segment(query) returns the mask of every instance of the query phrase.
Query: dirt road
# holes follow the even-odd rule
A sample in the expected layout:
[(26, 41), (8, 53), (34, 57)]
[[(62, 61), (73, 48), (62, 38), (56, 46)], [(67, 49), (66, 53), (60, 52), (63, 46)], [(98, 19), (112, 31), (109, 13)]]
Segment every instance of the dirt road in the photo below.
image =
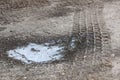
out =
[[(120, 25), (119, 20), (120, 22), (120, 1), (118, 0), (104, 0), (106, 1), (99, 0), (101, 1), (95, 0), (86, 0), (86, 3), (84, 0), (80, 0), (79, 4), (77, 4), (79, 0), (71, 1), (73, 0), (65, 0), (67, 1), (59, 0), (49, 0), (50, 4), (40, 7), (36, 7), (34, 6), (30, 7), (22, 8), (18, 10), (11, 10), (13, 11), (6, 10), (6, 12), (2, 18), (3, 19), (5, 19), (0, 22), (1, 23), (0, 28), (0, 63), (0, 80), (120, 80), (120, 68), (119, 49), (120, 47), (119, 43), (120, 41), (119, 37), (120, 31), (119, 27)], [(73, 53), (74, 55), (65, 61), (46, 64), (24, 64), (19, 61), (17, 61), (13, 59), (7, 57), (6, 52), (7, 51), (16, 48), (16, 46), (21, 46), (30, 42), (41, 43), (48, 40), (49, 39), (53, 39), (60, 38), (66, 36), (70, 36), (75, 34), (79, 34), (79, 38), (81, 42), (81, 46), (77, 49), (75, 53)]]

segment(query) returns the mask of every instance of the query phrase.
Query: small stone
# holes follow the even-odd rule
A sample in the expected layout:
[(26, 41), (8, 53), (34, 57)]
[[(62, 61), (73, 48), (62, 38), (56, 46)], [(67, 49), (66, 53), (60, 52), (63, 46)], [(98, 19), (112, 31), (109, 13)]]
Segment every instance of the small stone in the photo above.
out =
[(85, 59), (87, 56), (84, 56)]
[(40, 50), (36, 50), (35, 48), (31, 48), (31, 51), (36, 52), (40, 52)]
[(61, 75), (65, 75), (64, 71), (63, 73), (62, 71)]
[(13, 32), (11, 29), (10, 32)]
[(24, 70), (29, 71), (29, 69), (27, 68)]
[(27, 79), (27, 77), (22, 77), (25, 79)]
[(115, 57), (115, 54), (112, 54), (111, 57)]

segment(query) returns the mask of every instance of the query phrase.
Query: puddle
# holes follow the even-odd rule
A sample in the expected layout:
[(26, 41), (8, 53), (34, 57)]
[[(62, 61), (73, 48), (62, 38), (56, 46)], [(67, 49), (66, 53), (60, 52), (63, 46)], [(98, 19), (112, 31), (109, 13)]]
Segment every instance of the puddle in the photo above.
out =
[(53, 61), (62, 59), (64, 56), (62, 53), (64, 51), (64, 47), (58, 44), (59, 45), (54, 45), (54, 43), (50, 43), (38, 44), (34, 43), (30, 43), (26, 46), (20, 47), (15, 48), (17, 49), (7, 51), (8, 57), (19, 60), (28, 64), (35, 63), (46, 63), (50, 61)]
[(49, 42), (39, 44), (37, 43), (30, 43), (26, 45), (20, 46), (17, 47), (17, 48), (10, 50), (9, 50), (5, 53), (9, 56), (8, 57), (18, 61), (20, 61), (27, 64), (36, 63), (47, 63), (51, 62), (56, 61), (66, 60), (70, 58), (71, 57), (67, 57), (69, 56), (74, 57), (71, 55), (73, 55), (76, 50), (77, 52), (76, 48), (77, 50), (80, 45), (79, 39), (73, 36), (71, 37), (64, 37), (61, 39), (53, 40), (47, 41)]

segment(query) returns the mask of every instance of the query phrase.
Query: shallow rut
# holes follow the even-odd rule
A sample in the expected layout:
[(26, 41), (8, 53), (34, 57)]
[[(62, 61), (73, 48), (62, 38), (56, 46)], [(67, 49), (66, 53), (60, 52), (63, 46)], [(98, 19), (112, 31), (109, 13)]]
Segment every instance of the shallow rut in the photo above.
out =
[(109, 33), (105, 27), (105, 24), (104, 19), (102, 13), (103, 8), (100, 6), (102, 6), (104, 5), (90, 4), (89, 7), (85, 7), (82, 9), (75, 11), (74, 22), (73, 29), (72, 33), (75, 34), (77, 33), (79, 36), (78, 40), (79, 38), (81, 42), (80, 46), (81, 45), (82, 45), (79, 50), (80, 50), (83, 55), (84, 53), (84, 57), (90, 56), (90, 54), (93, 58), (92, 61), (94, 64), (95, 60), (101, 61), (101, 59), (100, 57), (104, 57), (102, 58), (103, 60), (105, 56), (108, 56), (111, 52), (110, 40), (110, 36)]

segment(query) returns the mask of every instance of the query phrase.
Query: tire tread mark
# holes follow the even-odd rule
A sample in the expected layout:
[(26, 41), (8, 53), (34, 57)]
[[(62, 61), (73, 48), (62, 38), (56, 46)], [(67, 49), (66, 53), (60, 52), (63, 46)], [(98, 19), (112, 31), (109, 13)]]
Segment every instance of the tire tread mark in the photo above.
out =
[(110, 42), (111, 44), (110, 40), (110, 38), (111, 40), (110, 35), (108, 31), (105, 27), (105, 22), (103, 17), (102, 8), (103, 7), (100, 7), (104, 5), (100, 5), (96, 7), (99, 9), (97, 9), (98, 13), (97, 15), (99, 19), (99, 23), (101, 23), (99, 25), (101, 30), (102, 38), (102, 43), (103, 47), (102, 45), (103, 50), (102, 51), (103, 55), (107, 55), (111, 53), (112, 51), (111, 52), (111, 47)]
[(75, 35), (80, 33), (80, 22), (79, 24), (80, 20), (80, 10), (78, 9), (76, 9), (74, 13), (74, 17), (73, 22), (74, 20), (73, 24), (72, 35), (75, 34)]
[(87, 15), (86, 13), (87, 17), (86, 19), (87, 23), (86, 21), (87, 33), (87, 48), (90, 54), (93, 53), (94, 49), (93, 51), (94, 47), (94, 35), (92, 23), (91, 18), (91, 11), (90, 13), (91, 8), (88, 8), (87, 11)]
[(94, 4), (92, 12), (92, 19), (93, 23), (94, 35), (94, 41), (95, 39), (94, 43), (94, 47), (95, 53), (97, 52), (101, 53), (102, 49), (102, 42), (101, 38), (102, 40), (101, 32), (98, 20), (96, 8), (96, 5)]
[(82, 44), (81, 49), (84, 53), (85, 56), (86, 52), (86, 45), (87, 47), (86, 42), (86, 38), (87, 34), (86, 30), (87, 32), (86, 23), (86, 19), (85, 21), (86, 15), (86, 11), (84, 10), (82, 10), (80, 15), (81, 17), (80, 22), (81, 20), (80, 31), (80, 37)]

